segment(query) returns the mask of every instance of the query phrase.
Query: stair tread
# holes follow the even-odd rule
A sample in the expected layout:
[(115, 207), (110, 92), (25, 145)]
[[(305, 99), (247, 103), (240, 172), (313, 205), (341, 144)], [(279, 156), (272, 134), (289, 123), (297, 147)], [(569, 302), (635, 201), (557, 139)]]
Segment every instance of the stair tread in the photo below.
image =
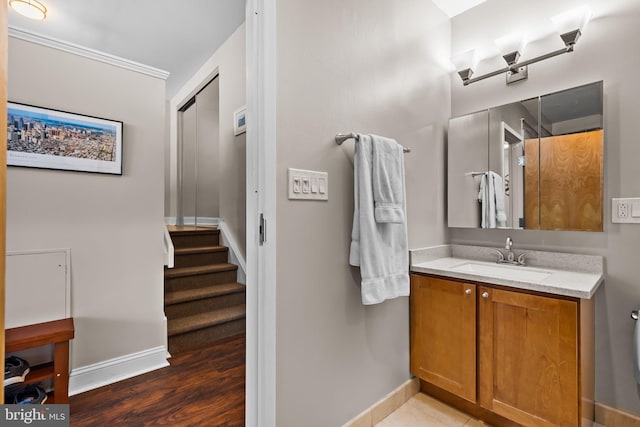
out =
[(185, 267), (181, 267), (170, 269), (165, 270), (165, 278), (173, 278), (178, 277), (198, 275), (210, 273), (229, 271), (235, 270), (239, 269), (237, 265), (228, 263), (220, 263), (218, 264), (214, 264), (202, 266)]
[(178, 248), (174, 250), (174, 255), (184, 255), (204, 253), (215, 252), (223, 252), (229, 249), (228, 247), (220, 245), (212, 245), (210, 246), (203, 246), (183, 248)]
[(246, 314), (246, 310), (245, 305), (237, 305), (231, 307), (223, 308), (204, 313), (184, 317), (177, 319), (169, 320), (168, 325), (168, 335), (171, 336), (209, 327), (240, 319), (245, 318)]
[(167, 292), (165, 296), (165, 306), (191, 301), (225, 295), (229, 294), (242, 292), (245, 290), (245, 286), (236, 282), (222, 284), (209, 286), (200, 288), (196, 288), (177, 291)]
[(184, 235), (205, 234), (219, 234), (220, 230), (216, 228), (197, 229), (191, 228), (186, 228), (184, 229), (170, 229), (169, 231), (170, 235)]

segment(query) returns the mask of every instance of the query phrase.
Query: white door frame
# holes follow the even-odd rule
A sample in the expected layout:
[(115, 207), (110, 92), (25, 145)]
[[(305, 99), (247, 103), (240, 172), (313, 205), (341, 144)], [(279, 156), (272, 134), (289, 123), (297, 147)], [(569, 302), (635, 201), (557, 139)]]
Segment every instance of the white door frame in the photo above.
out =
[[(276, 427), (276, 223), (276, 181), (275, 177), (276, 159), (276, 25), (275, 0), (247, 0), (246, 11), (247, 49), (247, 144), (246, 233), (247, 237), (246, 270), (247, 277), (246, 378), (246, 412), (245, 425), (249, 427)], [(266, 241), (260, 245), (260, 217), (261, 213), (266, 221)]]

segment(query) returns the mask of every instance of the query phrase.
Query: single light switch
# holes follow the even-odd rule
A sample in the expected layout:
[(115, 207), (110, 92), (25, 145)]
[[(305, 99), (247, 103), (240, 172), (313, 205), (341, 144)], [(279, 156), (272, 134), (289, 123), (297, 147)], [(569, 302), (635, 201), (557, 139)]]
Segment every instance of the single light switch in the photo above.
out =
[(313, 194), (317, 194), (318, 192), (318, 182), (317, 178), (311, 178), (311, 193)]
[(310, 191), (310, 182), (308, 177), (303, 177), (302, 180), (302, 191), (304, 194), (308, 194)]
[(320, 178), (319, 181), (319, 193), (321, 194), (325, 194), (326, 192), (326, 181), (324, 178)]
[(293, 192), (296, 193), (300, 193), (301, 189), (301, 182), (300, 177), (294, 177), (293, 180)]

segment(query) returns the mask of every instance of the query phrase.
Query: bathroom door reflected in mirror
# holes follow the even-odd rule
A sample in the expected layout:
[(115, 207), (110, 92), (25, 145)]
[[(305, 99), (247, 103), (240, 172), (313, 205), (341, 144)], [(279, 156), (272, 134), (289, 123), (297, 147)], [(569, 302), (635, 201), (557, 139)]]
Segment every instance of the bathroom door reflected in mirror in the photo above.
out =
[(603, 149), (602, 82), (590, 84), (450, 119), (449, 128), (448, 207), (448, 223), (450, 227), (599, 231), (603, 230)]

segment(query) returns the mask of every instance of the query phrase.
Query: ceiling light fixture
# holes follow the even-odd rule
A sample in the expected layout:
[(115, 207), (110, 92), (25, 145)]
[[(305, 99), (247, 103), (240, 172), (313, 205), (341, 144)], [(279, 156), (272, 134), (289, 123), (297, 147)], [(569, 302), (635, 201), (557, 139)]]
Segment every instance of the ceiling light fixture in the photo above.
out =
[(36, 0), (9, 0), (9, 6), (13, 9), (18, 13), (28, 18), (33, 19), (42, 20), (46, 18), (47, 8), (40, 2)]
[(495, 42), (507, 66), (501, 69), (472, 78), (474, 64), (467, 62), (461, 65), (454, 63), (463, 82), (464, 86), (499, 74), (506, 73), (506, 80), (508, 84), (528, 78), (528, 65), (566, 53), (573, 52), (575, 44), (583, 33), (591, 14), (588, 6), (583, 6), (553, 17), (552, 20), (565, 46), (561, 49), (524, 61), (518, 62), (526, 43), (524, 37), (520, 34), (514, 34), (497, 39)]

